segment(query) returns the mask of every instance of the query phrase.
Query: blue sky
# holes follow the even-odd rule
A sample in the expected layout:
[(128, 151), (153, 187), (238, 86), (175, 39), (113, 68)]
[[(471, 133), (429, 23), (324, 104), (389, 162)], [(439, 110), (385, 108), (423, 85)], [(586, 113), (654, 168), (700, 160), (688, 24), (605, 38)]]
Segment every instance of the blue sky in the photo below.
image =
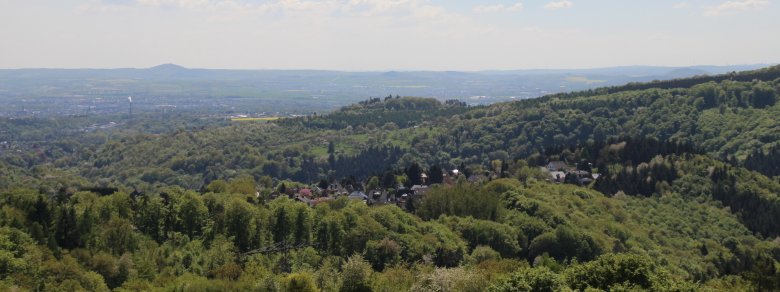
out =
[(61, 0), (0, 0), (0, 68), (58, 67), (63, 68), (83, 68), (148, 67), (163, 63), (174, 63), (189, 67), (210, 68), (268, 69), (397, 70), (472, 70), (550, 68), (584, 68), (633, 65), (660, 65), (664, 66), (780, 63), (780, 5), (777, 0), (643, 1), (586, 0), (486, 1), (452, 0)]

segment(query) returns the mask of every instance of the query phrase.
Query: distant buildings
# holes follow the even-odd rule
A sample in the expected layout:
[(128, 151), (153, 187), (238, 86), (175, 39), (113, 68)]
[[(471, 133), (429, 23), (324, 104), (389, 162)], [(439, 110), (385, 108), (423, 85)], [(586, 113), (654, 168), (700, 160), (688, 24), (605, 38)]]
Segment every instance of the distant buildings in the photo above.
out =
[(548, 163), (547, 167), (546, 167), (548, 171), (552, 172), (561, 171), (565, 171), (568, 169), (568, 165), (563, 161), (552, 161)]
[(584, 170), (577, 170), (576, 167), (570, 166), (566, 163), (562, 161), (550, 161), (544, 169), (550, 174), (550, 182), (574, 184), (582, 186), (587, 185), (596, 180), (601, 175), (591, 173), (590, 171)]

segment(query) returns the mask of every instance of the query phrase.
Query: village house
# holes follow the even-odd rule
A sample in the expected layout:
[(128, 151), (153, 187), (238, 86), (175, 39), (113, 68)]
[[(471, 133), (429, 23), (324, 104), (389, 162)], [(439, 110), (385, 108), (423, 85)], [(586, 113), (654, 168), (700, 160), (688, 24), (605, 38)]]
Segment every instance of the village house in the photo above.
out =
[(560, 183), (564, 182), (566, 175), (566, 173), (562, 171), (550, 171), (551, 179), (552, 182)]
[(366, 203), (368, 203), (369, 198), (364, 192), (360, 191), (354, 191), (347, 197), (351, 200), (361, 200), (365, 202)]
[(591, 173), (587, 171), (579, 170), (566, 171), (568, 172), (558, 171), (550, 172), (550, 177), (549, 181), (557, 183), (561, 183), (574, 184), (582, 186), (587, 185), (596, 180), (601, 175)]
[(566, 174), (565, 181), (566, 183), (575, 184), (582, 186), (590, 184), (594, 180), (593, 176), (590, 172), (581, 170), (573, 170), (575, 171), (570, 171)]
[(408, 188), (404, 187), (399, 187), (396, 191), (395, 197), (396, 205), (402, 208), (404, 208), (407, 201), (410, 197), (414, 195), (414, 191)]
[(569, 169), (568, 165), (563, 161), (552, 161), (548, 163), (547, 167), (546, 167), (548, 171), (552, 172), (557, 171), (565, 171)]
[(327, 194), (336, 196), (349, 194), (348, 190), (338, 183), (333, 183), (329, 185), (327, 191), (326, 189)]
[(298, 190), (298, 196), (307, 198), (311, 199), (312, 197), (312, 192), (311, 190), (307, 188), (303, 188), (303, 189)]
[(369, 191), (371, 203), (374, 204), (385, 204), (389, 202), (388, 194), (386, 191), (379, 189), (374, 189), (376, 190)]
[(415, 185), (411, 187), (411, 191), (413, 192), (415, 196), (423, 196), (428, 190), (429, 189), (428, 186), (422, 185)]
[(296, 196), (295, 199), (295, 201), (302, 202), (310, 206), (311, 206), (311, 201), (313, 201), (309, 198), (300, 196)]
[(314, 207), (319, 204), (331, 201), (334, 199), (330, 197), (319, 197), (321, 198), (317, 198), (310, 201), (310, 206), (313, 207)]

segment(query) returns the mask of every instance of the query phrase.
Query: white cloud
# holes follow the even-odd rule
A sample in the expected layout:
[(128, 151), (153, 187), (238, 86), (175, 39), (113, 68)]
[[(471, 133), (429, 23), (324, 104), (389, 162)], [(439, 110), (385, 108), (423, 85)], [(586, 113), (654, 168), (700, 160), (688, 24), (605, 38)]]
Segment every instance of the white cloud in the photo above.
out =
[(215, 2), (220, 2), (222, 1), (199, 0), (137, 0), (138, 4), (146, 6), (153, 6), (158, 7), (165, 6), (169, 6), (185, 8), (201, 8), (210, 6), (216, 4)]
[(682, 9), (687, 8), (689, 4), (686, 2), (680, 2), (673, 5), (674, 10), (675, 9)]
[(716, 16), (723, 15), (745, 10), (750, 9), (758, 8), (769, 4), (769, 0), (738, 0), (734, 1), (727, 1), (718, 5), (709, 7), (705, 10), (704, 14), (708, 16)]
[(442, 7), (429, 4), (427, 0), (323, 0), (319, 1), (311, 0), (275, 0), (258, 3), (250, 0), (135, 0), (135, 5), (143, 7), (171, 7), (190, 10), (208, 11), (218, 13), (217, 18), (227, 18), (241, 15), (245, 16), (279, 12), (283, 12), (287, 14), (298, 12), (312, 12), (320, 14), (339, 14), (352, 17), (371, 17), (387, 15), (400, 16), (409, 16), (421, 19), (435, 19), (451, 15)]
[(471, 10), (476, 13), (483, 13), (506, 12), (516, 12), (521, 11), (524, 7), (523, 3), (519, 2), (509, 6), (503, 4), (487, 5), (482, 5), (476, 6)]
[(561, 1), (556, 1), (550, 2), (544, 6), (547, 9), (554, 9), (552, 10), (569, 8), (573, 6), (572, 2), (567, 0), (563, 0)]
[(438, 20), (455, 16), (455, 15), (445, 10), (443, 7), (429, 4), (427, 0), (336, 0), (329, 1), (331, 6), (337, 10), (349, 16), (358, 17), (397, 16), (409, 16), (417, 19)]
[(106, 4), (92, 3), (84, 4), (79, 6), (77, 10), (81, 12), (104, 13), (120, 13), (127, 12), (132, 7), (121, 5)]
[(444, 16), (445, 12), (443, 8), (437, 6), (429, 5), (422, 5), (411, 10), (412, 16), (423, 19), (435, 19)]
[(510, 11), (521, 11), (524, 7), (523, 3), (519, 2), (510, 7), (509, 8)]
[(405, 9), (411, 6), (416, 6), (418, 1), (404, 0), (381, 1), (379, 0), (349, 0), (344, 3), (340, 3), (341, 9), (345, 12), (352, 14), (359, 14), (365, 16), (372, 16), (386, 14), (391, 14)]
[(475, 6), (472, 10), (476, 13), (489, 13), (503, 11), (506, 7), (502, 4), (497, 4), (495, 5), (483, 5)]

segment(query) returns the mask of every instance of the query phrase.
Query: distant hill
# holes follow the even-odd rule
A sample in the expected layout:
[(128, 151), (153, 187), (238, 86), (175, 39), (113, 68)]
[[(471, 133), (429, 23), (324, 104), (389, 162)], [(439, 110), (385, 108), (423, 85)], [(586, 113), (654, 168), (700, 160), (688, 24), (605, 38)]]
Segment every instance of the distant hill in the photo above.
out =
[[(455, 71), (414, 71), (358, 72), (312, 70), (235, 70), (187, 68), (174, 64), (164, 64), (150, 68), (86, 69), (0, 69), (0, 81), (3, 85), (0, 98), (4, 102), (23, 97), (39, 104), (26, 106), (49, 115), (75, 114), (63, 106), (44, 99), (78, 97), (77, 106), (91, 106), (95, 99), (117, 99), (131, 95), (138, 98), (137, 111), (153, 110), (143, 100), (148, 99), (157, 102), (206, 111), (224, 111), (235, 108), (261, 112), (292, 111), (300, 113), (329, 111), (370, 97), (382, 97), (390, 95), (435, 97), (440, 100), (459, 99), (472, 104), (489, 104), (497, 102), (538, 97), (549, 94), (594, 89), (598, 87), (689, 77), (699, 75), (712, 75), (747, 69), (756, 69), (764, 65), (674, 67), (638, 66), (567, 70), (559, 69), (461, 72)], [(0, 110), (0, 116), (17, 112), (19, 108), (7, 107)], [(227, 97), (232, 98), (220, 101), (227, 109), (214, 106), (213, 99), (221, 99)], [(98, 106), (97, 113), (111, 110)]]
[(174, 64), (169, 63), (167, 64), (163, 64), (149, 68), (149, 69), (146, 70), (155, 71), (183, 71), (188, 69), (184, 67)]
[[(776, 174), (771, 166), (780, 159), (775, 149), (780, 148), (780, 133), (774, 118), (780, 115), (780, 66), (732, 74), (688, 78), (601, 88), (590, 91), (551, 95), (542, 98), (494, 104), (489, 106), (465, 107), (460, 104), (443, 104), (434, 99), (402, 97), (372, 99), (326, 115), (280, 120), (273, 126), (215, 128), (193, 134), (158, 137), (133, 144), (116, 145), (83, 171), (97, 177), (133, 177), (126, 172), (131, 169), (141, 180), (145, 175), (160, 176), (158, 167), (169, 168), (165, 179), (180, 181), (183, 186), (197, 188), (210, 179), (203, 172), (205, 166), (216, 164), (249, 172), (256, 176), (267, 175), (305, 181), (314, 180), (326, 172), (336, 177), (380, 175), (386, 168), (404, 167), (411, 161), (451, 168), (467, 165), (483, 168), (491, 166), (494, 160), (512, 160), (549, 152), (551, 147), (570, 147), (622, 137), (644, 137), (693, 145), (700, 152), (735, 165), (744, 164), (769, 176)], [(334, 141), (339, 152), (330, 162), (325, 148), (328, 141)], [(146, 160), (136, 160), (131, 157), (145, 157), (154, 161), (154, 174), (144, 174), (149, 166)], [(244, 156), (263, 157), (262, 163), (244, 165)], [(214, 149), (231, 153), (218, 156), (207, 154)], [(247, 143), (252, 146), (249, 152), (240, 149)]]
[(675, 69), (664, 75), (670, 78), (681, 78), (694, 76), (707, 75), (712, 74), (709, 72), (704, 70), (692, 68), (688, 67), (689, 68), (683, 68)]

